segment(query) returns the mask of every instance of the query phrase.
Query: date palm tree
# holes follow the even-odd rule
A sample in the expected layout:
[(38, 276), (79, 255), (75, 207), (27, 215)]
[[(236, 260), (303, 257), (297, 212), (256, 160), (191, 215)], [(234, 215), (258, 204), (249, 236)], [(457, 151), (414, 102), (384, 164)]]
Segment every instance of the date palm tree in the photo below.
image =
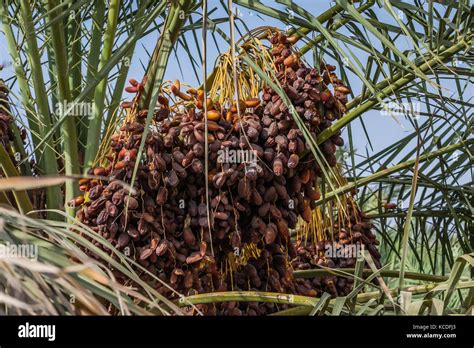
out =
[[(294, 307), (280, 314), (472, 314), (474, 310), (474, 255), (472, 167), (473, 6), (467, 1), (391, 1), (385, 0), (347, 1), (339, 0), (316, 6), (313, 1), (259, 0), (200, 1), (196, 0), (75, 0), (16, 1), (0, 0), (1, 44), (3, 50), (0, 92), (0, 120), (10, 132), (0, 146), (0, 226), (0, 244), (27, 243), (38, 246), (36, 259), (0, 258), (0, 312), (40, 314), (181, 314), (180, 306), (223, 301), (260, 301), (289, 303)], [(342, 79), (352, 90), (345, 115), (314, 139), (304, 134), (316, 146), (342, 130), (347, 142), (341, 161), (344, 184), (328, 181), (318, 206), (324, 206), (357, 189), (357, 204), (373, 219), (380, 243), (384, 268), (367, 270), (362, 259), (354, 269), (294, 271), (295, 277), (335, 274), (356, 278), (354, 289), (348, 296), (332, 299), (326, 294), (319, 298), (258, 292), (198, 294), (172, 303), (143, 281), (135, 269), (142, 267), (116, 249), (114, 257), (100, 250), (91, 240), (108, 246), (107, 241), (73, 219), (74, 209), (67, 205), (79, 192), (78, 179), (88, 173), (117, 124), (124, 120), (119, 111), (128, 75), (142, 66), (146, 77), (141, 107), (154, 109), (160, 87), (173, 69), (207, 90), (225, 85), (229, 96), (236, 92), (235, 67), (242, 65), (260, 82), (275, 83), (254, 42), (262, 42), (269, 25), (296, 37), (299, 56), (314, 67), (325, 61), (336, 63)], [(123, 285), (102, 265), (108, 262), (138, 284), (134, 289)], [(235, 64), (211, 66), (213, 52), (224, 53)], [(95, 251), (103, 262), (89, 258), (84, 249)], [(87, 107), (88, 115), (77, 115), (77, 105)], [(281, 86), (273, 86), (284, 96)], [(379, 141), (384, 133), (389, 141)], [(379, 287), (369, 281), (379, 279)]]

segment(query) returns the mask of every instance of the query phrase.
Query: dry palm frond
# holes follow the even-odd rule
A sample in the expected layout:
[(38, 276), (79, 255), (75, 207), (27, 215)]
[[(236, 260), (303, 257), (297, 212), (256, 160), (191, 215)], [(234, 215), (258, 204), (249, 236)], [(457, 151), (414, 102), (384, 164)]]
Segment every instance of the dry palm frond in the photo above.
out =
[[(98, 261), (90, 258), (80, 249), (78, 245), (93, 245), (77, 232), (93, 235), (93, 231), (87, 231), (87, 227), (78, 224), (73, 230), (67, 223), (59, 223), (54, 221), (33, 219), (4, 208), (0, 208), (0, 221), (2, 225), (1, 239), (2, 253), (0, 260), (0, 300), (3, 304), (1, 311), (5, 314), (41, 314), (46, 315), (87, 314), (104, 315), (113, 312), (124, 314), (163, 314), (170, 313), (179, 314), (180, 310), (140, 280), (140, 276), (131, 269), (126, 256), (115, 250), (114, 252), (122, 264), (121, 269), (136, 281), (134, 287), (121, 285), (115, 279), (114, 275)], [(101, 252), (102, 261), (111, 262), (112, 256)], [(107, 243), (102, 237), (95, 235), (96, 243)]]

